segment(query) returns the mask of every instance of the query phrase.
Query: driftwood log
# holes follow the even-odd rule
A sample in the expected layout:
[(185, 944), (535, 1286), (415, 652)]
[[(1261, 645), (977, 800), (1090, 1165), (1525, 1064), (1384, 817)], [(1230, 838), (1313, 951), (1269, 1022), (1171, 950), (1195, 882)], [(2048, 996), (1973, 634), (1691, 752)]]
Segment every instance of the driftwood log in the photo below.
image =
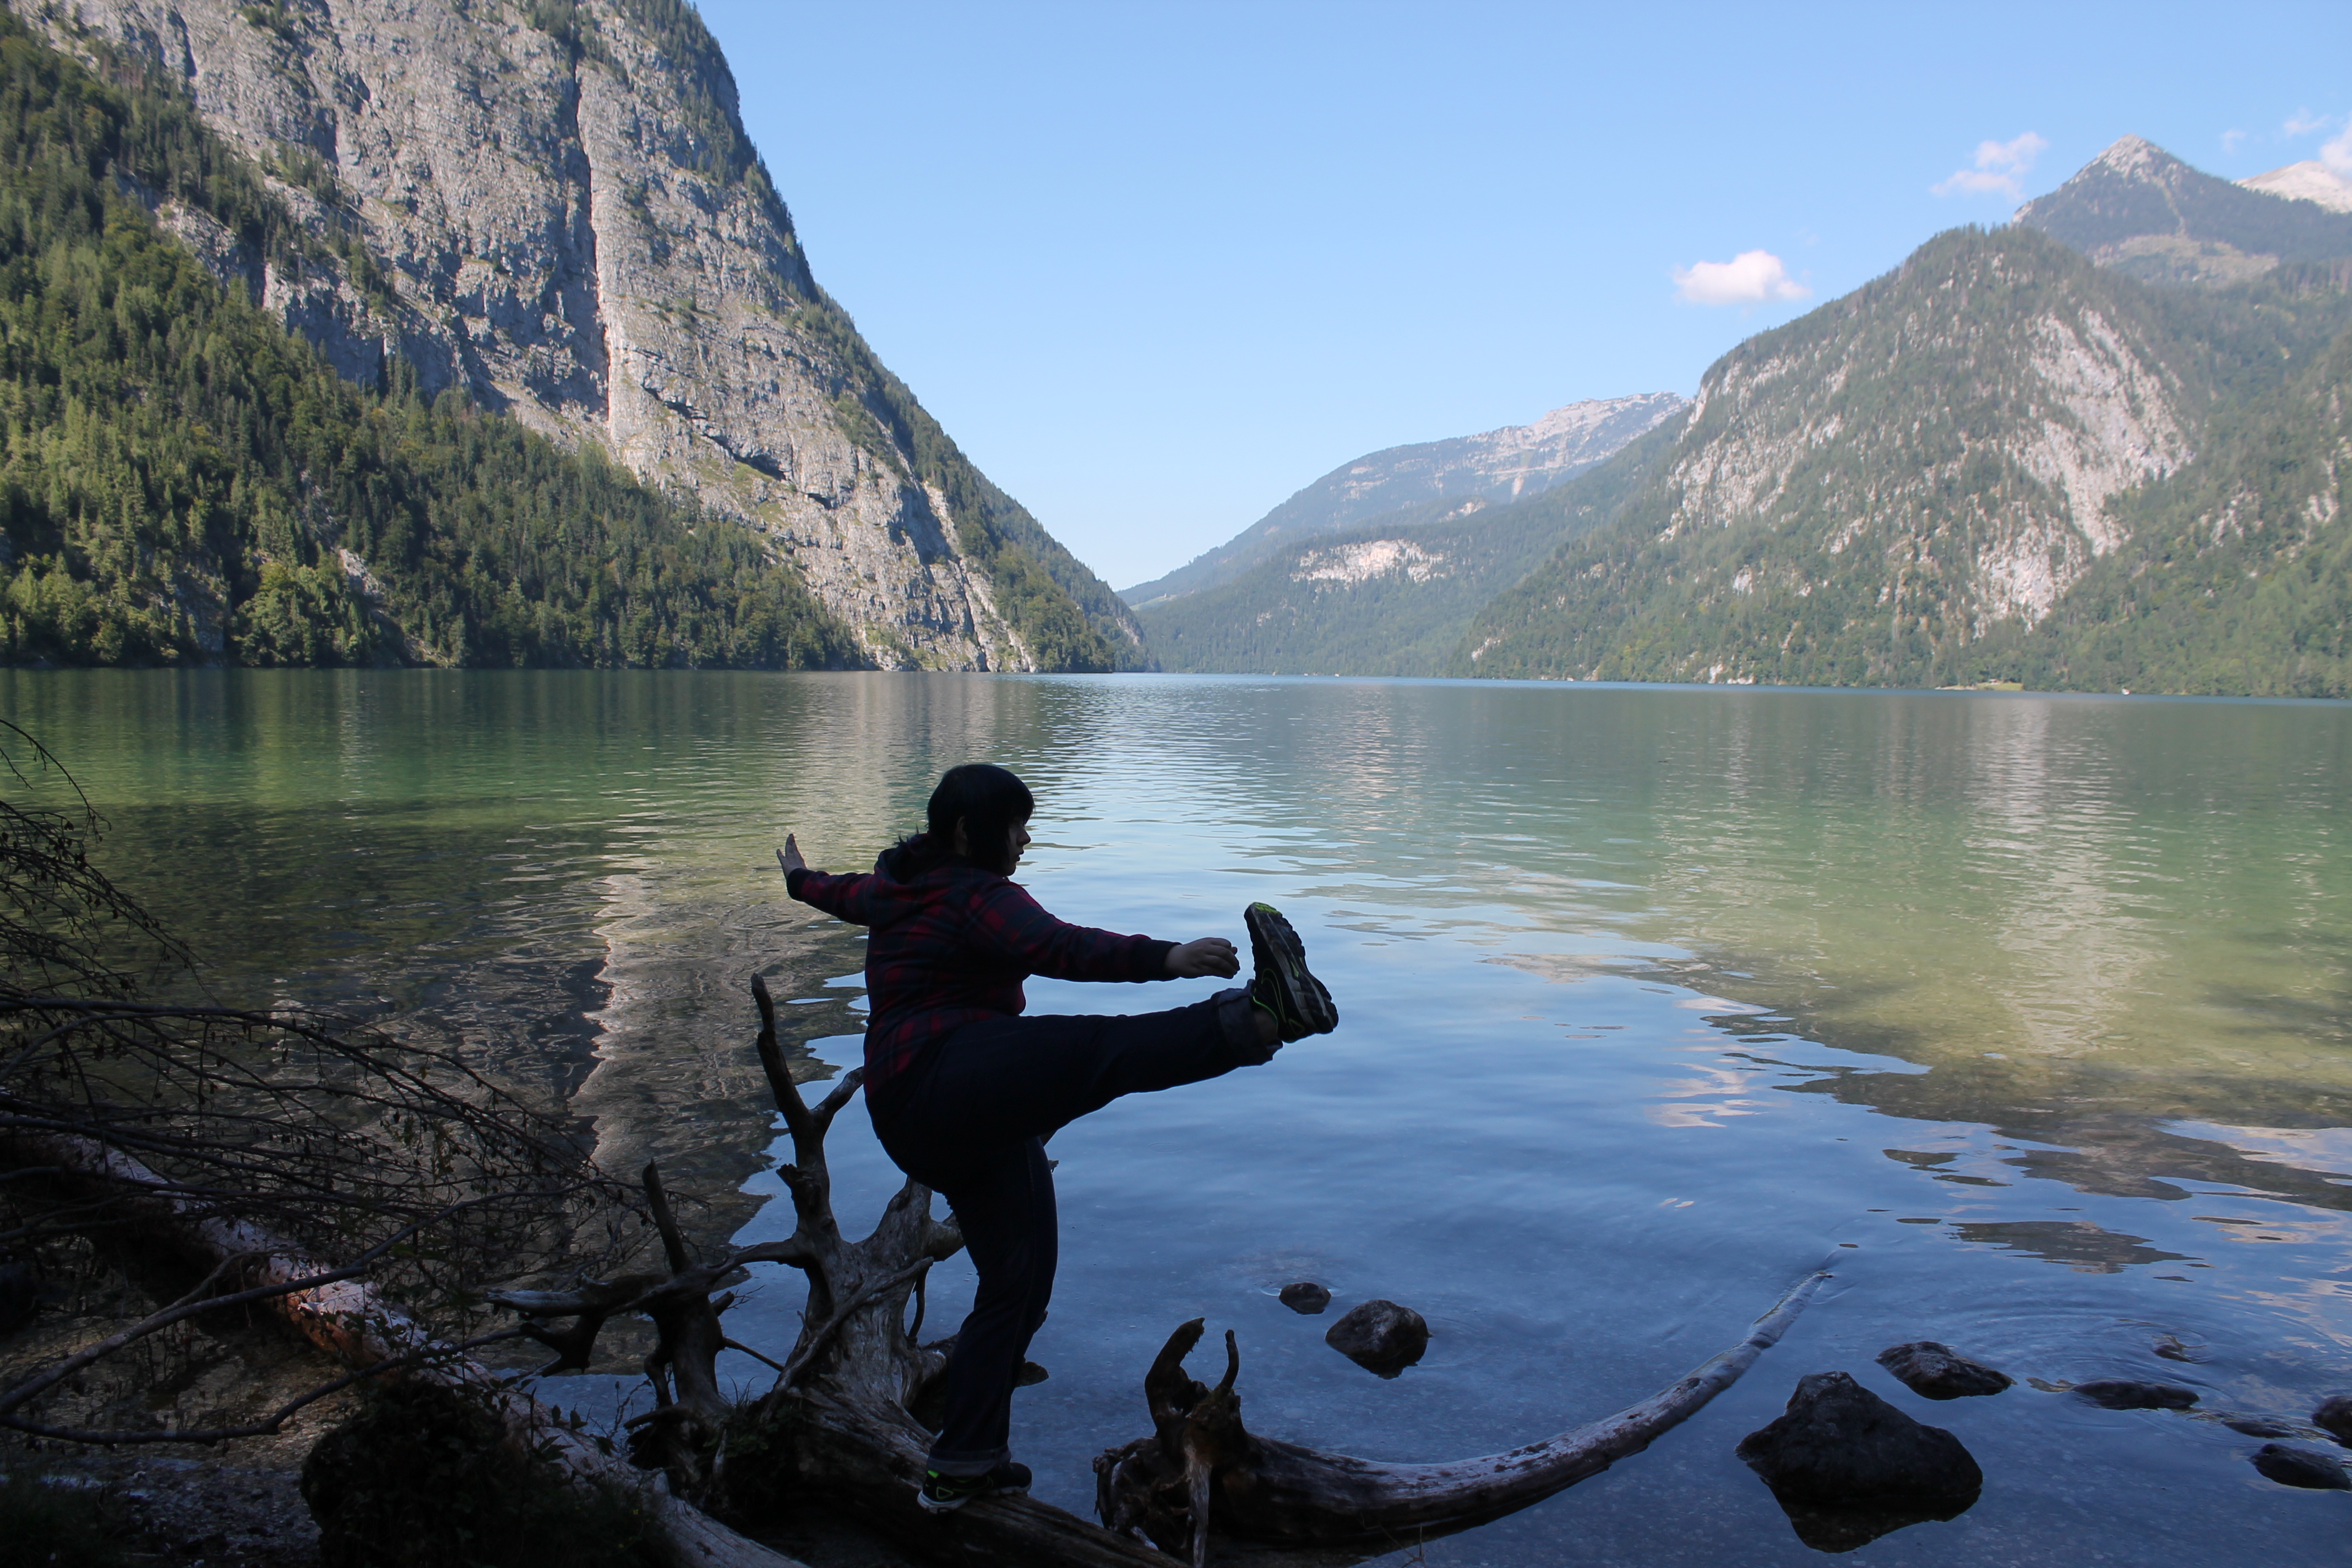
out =
[[(696, 1261), (671, 1217), (656, 1169), (646, 1170), (647, 1196), (663, 1237), (670, 1272), (554, 1292), (498, 1294), (558, 1356), (547, 1371), (586, 1365), (601, 1322), (623, 1310), (652, 1317), (661, 1338), (647, 1364), (657, 1405), (636, 1421), (636, 1461), (666, 1471), (674, 1492), (737, 1520), (803, 1501), (847, 1511), (926, 1558), (1007, 1568), (1166, 1566), (1171, 1551), (1204, 1563), (1213, 1536), (1280, 1549), (1338, 1548), (1349, 1558), (1483, 1522), (1530, 1505), (1641, 1450), (1729, 1385), (1795, 1321), (1825, 1275), (1801, 1280), (1734, 1345), (1659, 1394), (1605, 1418), (1508, 1453), (1441, 1465), (1380, 1464), (1251, 1435), (1240, 1420), (1239, 1349), (1228, 1332), (1226, 1373), (1213, 1389), (1190, 1379), (1181, 1362), (1203, 1333), (1200, 1320), (1178, 1328), (1144, 1380), (1154, 1432), (1097, 1459), (1098, 1523), (1026, 1498), (990, 1498), (934, 1517), (914, 1503), (931, 1434), (910, 1414), (946, 1358), (919, 1342), (922, 1279), (962, 1245), (955, 1225), (932, 1218), (930, 1191), (910, 1180), (893, 1196), (871, 1236), (848, 1241), (835, 1218), (824, 1142), (834, 1119), (857, 1093), (863, 1072), (848, 1072), (814, 1108), (803, 1100), (778, 1044), (772, 999), (754, 979), (761, 1025), (756, 1047), (792, 1142), (792, 1160), (779, 1168), (798, 1220), (792, 1237)], [(807, 1275), (809, 1296), (797, 1342), (782, 1362), (728, 1339), (719, 1320), (745, 1268), (764, 1262), (793, 1265)], [(720, 1392), (716, 1357), (730, 1346), (776, 1368), (772, 1388), (747, 1408), (731, 1406)]]
[(1202, 1319), (1177, 1328), (1146, 1375), (1145, 1389), (1155, 1433), (1097, 1458), (1098, 1513), (1111, 1528), (1140, 1534), (1170, 1551), (1188, 1551), (1199, 1568), (1212, 1532), (1255, 1542), (1311, 1545), (1360, 1543), (1388, 1546), (1466, 1528), (1528, 1507), (1640, 1451), (1727, 1388), (1786, 1331), (1827, 1276), (1818, 1272), (1797, 1284), (1752, 1326), (1747, 1337), (1662, 1392), (1600, 1420), (1506, 1453), (1434, 1465), (1384, 1463), (1329, 1454), (1249, 1433), (1243, 1423), (1235, 1384), (1241, 1362), (1234, 1334), (1226, 1332), (1226, 1372), (1213, 1389), (1188, 1376), (1182, 1361), (1203, 1335)]

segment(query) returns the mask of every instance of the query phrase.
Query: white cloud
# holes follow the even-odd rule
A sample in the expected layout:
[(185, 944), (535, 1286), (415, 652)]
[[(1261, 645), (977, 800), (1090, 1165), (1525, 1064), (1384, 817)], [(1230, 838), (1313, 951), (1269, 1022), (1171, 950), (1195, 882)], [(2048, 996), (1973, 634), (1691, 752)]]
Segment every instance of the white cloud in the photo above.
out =
[(1781, 258), (1760, 248), (1738, 254), (1729, 262), (1699, 261), (1687, 268), (1675, 268), (1673, 274), (1679, 298), (1686, 302), (1712, 306), (1801, 300), (1809, 296), (1811, 290), (1790, 278)]
[(1956, 172), (1930, 189), (1933, 195), (2001, 195), (2014, 199), (2021, 195), (2021, 178), (2031, 170), (2039, 153), (2049, 146), (2045, 139), (2029, 131), (2006, 142), (1985, 140), (1977, 148), (1972, 167)]
[(2300, 137), (2326, 128), (2330, 122), (2330, 117), (2323, 115), (2315, 116), (2307, 109), (2302, 110), (2284, 122), (2282, 129), (2287, 137)]
[(2352, 176), (2352, 122), (2347, 122), (2347, 128), (2320, 147), (2321, 159), (2338, 174)]
[(2221, 139), (2221, 145), (2225, 154), (2234, 154), (2242, 144), (2248, 139), (2250, 133), (2242, 130), (2233, 129), (2222, 133)]

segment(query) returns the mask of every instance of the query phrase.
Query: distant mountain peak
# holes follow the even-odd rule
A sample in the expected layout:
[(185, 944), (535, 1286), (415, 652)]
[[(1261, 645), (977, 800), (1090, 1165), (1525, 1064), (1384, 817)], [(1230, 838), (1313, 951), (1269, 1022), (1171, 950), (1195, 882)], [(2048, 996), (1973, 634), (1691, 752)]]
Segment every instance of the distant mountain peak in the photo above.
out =
[(2352, 182), (2323, 162), (2309, 159), (2237, 182), (2242, 187), (2288, 200), (2307, 200), (2336, 213), (2352, 213)]
[(2100, 264), (2147, 280), (2221, 286), (2243, 282), (2286, 262), (2323, 261), (2352, 255), (2352, 216), (2299, 188), (2280, 201), (2283, 170), (2241, 185), (2202, 172), (2137, 135), (2124, 135), (2054, 190), (2021, 206), (2014, 221), (2041, 230)]
[(2142, 179), (2158, 179), (2175, 168), (2183, 167), (2182, 162), (2137, 134), (2126, 134), (2112, 143), (2073, 178), (2079, 181), (2095, 169), (2105, 169), (2119, 174)]
[(1121, 591), (1128, 602), (1139, 607), (1226, 583), (1301, 538), (1339, 531), (1382, 515), (1459, 497), (1462, 502), (1448, 514), (1462, 517), (1488, 501), (1506, 502), (1534, 496), (1593, 466), (1685, 406), (1679, 394), (1660, 392), (1580, 401), (1549, 411), (1529, 424), (1498, 427), (1471, 436), (1387, 448), (1352, 459), (1297, 492), (1234, 539), (1160, 578)]

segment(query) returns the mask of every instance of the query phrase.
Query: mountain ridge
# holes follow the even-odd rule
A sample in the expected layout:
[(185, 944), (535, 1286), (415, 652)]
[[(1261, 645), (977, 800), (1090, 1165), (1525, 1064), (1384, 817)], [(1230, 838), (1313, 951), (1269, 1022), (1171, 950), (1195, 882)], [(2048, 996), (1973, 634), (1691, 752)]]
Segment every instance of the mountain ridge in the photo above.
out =
[(1376, 517), (1451, 498), (1466, 515), (1484, 506), (1535, 495), (1599, 463), (1680, 408), (1685, 400), (1672, 392), (1581, 401), (1556, 408), (1527, 425), (1381, 449), (1341, 465), (1297, 491), (1239, 534), (1162, 577), (1121, 591), (1121, 598), (1139, 608), (1204, 590), (1232, 580), (1260, 562), (1286, 552), (1300, 539), (1343, 531)]
[[(2342, 577), (2345, 551), (2336, 478), (2321, 478), (2311, 496), (2273, 501), (2267, 531), (2170, 499), (2212, 488), (2209, 447), (2306, 374), (2325, 376), (2352, 352), (2352, 262), (2280, 264), (2237, 286), (2153, 284), (2021, 225), (1939, 235), (1884, 279), (1743, 344), (1709, 369), (1672, 459), (1624, 507), (1485, 606), (1448, 667), (1456, 675), (1900, 686), (2024, 679), (2045, 685), (2345, 695), (2340, 599), (2335, 604), (2336, 651), (2308, 626), (2312, 596), (2279, 585), (2299, 558)], [(2193, 622), (2252, 612), (2258, 597), (2272, 643), (2306, 650), (2288, 658), (2193, 630)], [(2352, 442), (2330, 456), (2323, 441), (2305, 470), (2352, 477)], [(2210, 552), (2233, 538), (2237, 574), (2211, 569)], [(2312, 395), (2340, 409), (2341, 385), (2323, 384)], [(2232, 689), (2224, 665), (2255, 684)]]
[(866, 660), (889, 668), (1105, 668), (1142, 659), (1139, 633), (1123, 603), (971, 462), (866, 346), (848, 316), (814, 281), (783, 203), (741, 129), (732, 70), (684, 0), (337, 0), (337, 5), (185, 0), (6, 0), (15, 12), (67, 50), (132, 60), (187, 94), (206, 124), (263, 169), (269, 189), (322, 252), (299, 266), (254, 252), (168, 202), (156, 214), (212, 265), (363, 384), (406, 363), (425, 396), (452, 386), (569, 447), (593, 440), (648, 483), (678, 488), (745, 529), (853, 631)]
[(1447, 500), (1423, 503), (1340, 531), (1296, 541), (1223, 584), (1145, 607), (1139, 614), (1157, 654), (1169, 669), (1240, 673), (1423, 676), (1440, 672), (1483, 605), (1541, 563), (1564, 540), (1601, 523), (1648, 471), (1647, 464), (1685, 416), (1686, 405), (1605, 460), (1528, 499), (1461, 516)]
[(2147, 281), (2225, 284), (2247, 281), (2284, 262), (2313, 261), (2352, 254), (2352, 216), (2205, 174), (2137, 135), (2126, 135), (2110, 145), (2053, 192), (2021, 205), (2012, 221), (2045, 233), (2100, 263)]
[(2325, 163), (2308, 159), (2239, 181), (2241, 186), (2289, 200), (2308, 200), (2336, 213), (2352, 213), (2352, 182)]

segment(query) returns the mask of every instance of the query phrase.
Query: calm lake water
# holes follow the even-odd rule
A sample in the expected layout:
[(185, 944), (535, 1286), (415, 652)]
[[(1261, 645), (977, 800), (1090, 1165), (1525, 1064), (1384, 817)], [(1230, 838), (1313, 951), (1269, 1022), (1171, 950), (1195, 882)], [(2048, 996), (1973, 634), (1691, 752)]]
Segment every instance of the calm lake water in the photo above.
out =
[[(1746, 1380), (1649, 1452), (1509, 1521), (1426, 1546), (1430, 1564), (1795, 1564), (1817, 1559), (1732, 1450), (1811, 1371), (1838, 1369), (1968, 1444), (1988, 1478), (1971, 1511), (1891, 1534), (1851, 1555), (1884, 1564), (2340, 1562), (2352, 1494), (2294, 1492), (2261, 1479), (2217, 1411), (2305, 1416), (2322, 1394), (2352, 1389), (2352, 706), (2312, 704), (1199, 678), (5, 672), (0, 710), (48, 742), (113, 822), (101, 863), (195, 945), (224, 997), (333, 1005), (468, 1047), (573, 1097), (623, 1168), (651, 1155), (707, 1198), (705, 1233), (781, 1234), (745, 983), (767, 973), (818, 1075), (857, 1059), (862, 941), (786, 900), (771, 851), (793, 828), (818, 866), (854, 870), (912, 825), (944, 766), (991, 758), (1026, 775), (1041, 802), (1024, 882), (1065, 919), (1174, 938), (1241, 932), (1242, 905), (1264, 897), (1287, 910), (1343, 1009), (1343, 1028), (1218, 1082), (1123, 1102), (1060, 1135), (1064, 1271), (1015, 1432), (1045, 1498), (1090, 1513), (1093, 1453), (1147, 1431), (1139, 1379), (1171, 1328), (1194, 1314), (1240, 1332), (1245, 1410), (1256, 1431), (1383, 1458), (1446, 1459), (1529, 1442), (1652, 1393), (1729, 1342), (1785, 1287), (1827, 1258), (1836, 1280)], [(1271, 1293), (1297, 1278), (1418, 1308), (1436, 1331), (1426, 1360), (1392, 1383), (1359, 1372)], [(1999, 1398), (1926, 1403), (1873, 1364), (1885, 1344), (1940, 1339), (2021, 1380)], [(897, 1184), (860, 1117), (833, 1138), (843, 1222), (859, 1229)], [(2200, 1390), (2200, 1414), (2101, 1411), (2032, 1383), (2161, 1379)], [(1094, 987), (1035, 982), (1033, 1011), (1137, 1011), (1197, 999), (1213, 983)], [(737, 1336), (788, 1345), (802, 1290), (782, 1274), (729, 1319)], [(944, 1332), (970, 1300), (961, 1258), (939, 1277), (930, 1320)]]

